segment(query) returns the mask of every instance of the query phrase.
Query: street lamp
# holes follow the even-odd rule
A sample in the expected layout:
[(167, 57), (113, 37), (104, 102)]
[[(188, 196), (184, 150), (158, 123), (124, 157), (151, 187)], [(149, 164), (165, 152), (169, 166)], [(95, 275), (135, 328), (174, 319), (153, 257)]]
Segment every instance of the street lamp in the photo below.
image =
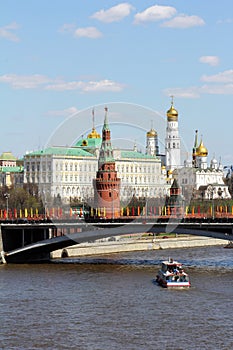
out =
[(6, 193), (5, 192), (4, 196), (6, 199), (6, 213), (7, 217), (6, 217), (8, 220), (8, 207), (10, 194)]

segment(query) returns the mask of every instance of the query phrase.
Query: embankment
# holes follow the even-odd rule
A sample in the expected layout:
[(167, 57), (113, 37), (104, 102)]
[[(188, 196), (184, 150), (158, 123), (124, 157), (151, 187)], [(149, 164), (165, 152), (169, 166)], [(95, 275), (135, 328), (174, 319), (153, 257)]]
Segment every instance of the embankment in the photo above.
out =
[(167, 238), (163, 238), (145, 237), (147, 238), (137, 237), (128, 238), (116, 237), (113, 241), (112, 239), (106, 240), (97, 241), (92, 243), (84, 243), (65, 248), (65, 249), (58, 250), (51, 253), (51, 258), (72, 257), (78, 257), (85, 256), (106, 254), (123, 252), (134, 251), (154, 250), (159, 249), (186, 248), (206, 246), (221, 245), (225, 246), (227, 242), (224, 240), (212, 238), (204, 237), (183, 236), (181, 237)]

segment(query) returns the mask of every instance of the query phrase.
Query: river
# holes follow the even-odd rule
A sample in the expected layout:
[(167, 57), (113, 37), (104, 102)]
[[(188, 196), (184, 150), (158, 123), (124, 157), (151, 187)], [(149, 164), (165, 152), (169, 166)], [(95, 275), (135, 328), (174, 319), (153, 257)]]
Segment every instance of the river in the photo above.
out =
[[(121, 253), (92, 258), (70, 259), (61, 259), (52, 264), (18, 265), (0, 265), (0, 306), (1, 320), (0, 349), (66, 349), (89, 350), (184, 350), (201, 349), (228, 350), (233, 349), (233, 250), (217, 246), (211, 247)], [(165, 289), (155, 284), (155, 278), (160, 262), (169, 256), (184, 263), (185, 268), (190, 276), (192, 287), (188, 289), (176, 290)]]

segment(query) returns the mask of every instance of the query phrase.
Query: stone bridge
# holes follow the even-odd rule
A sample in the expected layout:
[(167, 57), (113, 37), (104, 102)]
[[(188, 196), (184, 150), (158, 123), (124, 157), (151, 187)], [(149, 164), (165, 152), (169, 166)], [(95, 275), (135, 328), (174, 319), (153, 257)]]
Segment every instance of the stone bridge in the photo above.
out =
[(1, 224), (0, 229), (0, 240), (1, 262), (6, 263), (25, 263), (49, 261), (51, 252), (55, 250), (84, 242), (92, 242), (98, 239), (136, 233), (169, 233), (173, 232), (179, 234), (187, 234), (217, 238), (229, 241), (233, 241), (233, 224), (228, 222), (224, 223), (210, 223), (206, 222), (190, 223), (185, 223), (176, 221), (165, 223), (152, 222), (148, 223), (142, 222), (134, 222), (121, 224), (119, 223), (87, 223), (79, 221), (75, 223), (58, 223), (14, 224)]

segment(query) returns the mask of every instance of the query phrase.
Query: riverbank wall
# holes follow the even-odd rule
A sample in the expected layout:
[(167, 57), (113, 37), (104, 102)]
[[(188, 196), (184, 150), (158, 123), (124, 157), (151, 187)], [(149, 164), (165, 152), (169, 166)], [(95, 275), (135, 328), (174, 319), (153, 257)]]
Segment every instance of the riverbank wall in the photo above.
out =
[(64, 257), (77, 257), (99, 255), (115, 253), (137, 251), (154, 250), (161, 249), (184, 248), (200, 247), (205, 246), (224, 245), (228, 244), (226, 240), (204, 237), (184, 236), (180, 237), (168, 238), (157, 238), (149, 236), (145, 238), (139, 237), (132, 237), (128, 238), (116, 237), (114, 239), (96, 241), (92, 243), (85, 243), (79, 244), (63, 249), (57, 250), (51, 253), (51, 257), (52, 259)]

